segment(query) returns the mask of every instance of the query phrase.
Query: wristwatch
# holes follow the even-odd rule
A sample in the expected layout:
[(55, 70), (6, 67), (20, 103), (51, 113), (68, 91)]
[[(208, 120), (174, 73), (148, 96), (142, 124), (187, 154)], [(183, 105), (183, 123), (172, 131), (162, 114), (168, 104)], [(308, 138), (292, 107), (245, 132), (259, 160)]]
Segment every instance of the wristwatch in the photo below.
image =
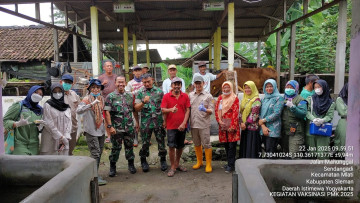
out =
[(111, 125), (107, 125), (107, 128), (111, 128), (113, 126)]

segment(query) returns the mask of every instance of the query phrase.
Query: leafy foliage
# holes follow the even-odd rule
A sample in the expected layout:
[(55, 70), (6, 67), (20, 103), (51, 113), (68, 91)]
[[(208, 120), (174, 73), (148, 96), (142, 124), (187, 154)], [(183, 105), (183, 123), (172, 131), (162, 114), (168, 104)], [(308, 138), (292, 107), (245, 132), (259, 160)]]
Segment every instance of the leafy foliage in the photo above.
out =
[[(296, 37), (296, 51), (295, 72), (302, 72), (313, 73), (334, 72), (335, 66), (335, 59), (337, 38), (338, 12), (338, 6), (333, 6), (333, 7), (317, 14), (297, 24)], [(272, 34), (264, 44), (263, 56), (265, 54), (265, 65), (276, 65), (276, 34)], [(281, 45), (281, 70), (285, 71), (289, 69), (289, 58), (290, 29), (286, 29), (282, 34)], [(297, 0), (288, 11), (287, 16), (287, 21), (292, 21), (302, 16), (302, 0)], [(346, 71), (348, 71), (349, 65), (350, 30), (351, 20), (351, 2), (348, 1), (347, 33), (346, 64)], [(313, 11), (321, 6), (321, 1), (310, 1), (309, 12)]]
[[(181, 44), (177, 46), (175, 48), (178, 53), (179, 54), (180, 54), (182, 58), (186, 58), (190, 57), (194, 54), (196, 53), (205, 47), (209, 45), (209, 43), (196, 43), (194, 44)], [(193, 46), (192, 50), (191, 51), (191, 46)]]
[[(177, 66), (177, 77), (184, 79), (185, 85), (187, 87), (191, 84), (192, 80), (192, 76), (193, 76), (191, 68), (186, 68), (182, 66)], [(161, 64), (156, 64), (161, 67), (162, 73), (162, 80), (164, 80), (169, 77), (168, 74), (167, 65), (164, 63), (159, 63)]]

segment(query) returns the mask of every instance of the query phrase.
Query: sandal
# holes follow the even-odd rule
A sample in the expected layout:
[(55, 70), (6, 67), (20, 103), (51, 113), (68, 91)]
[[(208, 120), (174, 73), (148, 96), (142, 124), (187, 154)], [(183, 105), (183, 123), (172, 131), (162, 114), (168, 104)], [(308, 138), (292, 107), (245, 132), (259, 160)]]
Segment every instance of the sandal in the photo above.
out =
[(187, 172), (187, 169), (184, 167), (180, 165), (176, 168), (177, 171), (186, 172)]
[(167, 174), (168, 177), (173, 177), (175, 173), (176, 170), (172, 169), (170, 169)]

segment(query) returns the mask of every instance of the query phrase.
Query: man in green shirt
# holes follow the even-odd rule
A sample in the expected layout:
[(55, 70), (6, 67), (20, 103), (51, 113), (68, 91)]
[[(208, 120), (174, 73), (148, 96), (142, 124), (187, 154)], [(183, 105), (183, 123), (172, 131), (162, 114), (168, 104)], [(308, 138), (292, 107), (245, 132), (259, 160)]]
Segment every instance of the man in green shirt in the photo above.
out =
[(304, 98), (305, 99), (309, 98), (308, 97), (313, 95), (314, 93), (313, 85), (315, 81), (319, 79), (320, 78), (316, 75), (314, 74), (310, 74), (306, 76), (305, 81), (306, 84), (301, 93), (300, 96)]
[(142, 76), (142, 82), (144, 86), (140, 88), (136, 96), (135, 101), (135, 109), (137, 112), (141, 112), (140, 132), (142, 141), (142, 147), (138, 155), (141, 157), (141, 167), (144, 172), (149, 172), (149, 166), (146, 159), (149, 155), (149, 148), (151, 136), (154, 131), (156, 139), (158, 143), (158, 154), (160, 158), (161, 170), (164, 171), (168, 168), (166, 161), (166, 156), (167, 152), (165, 146), (165, 139), (166, 133), (164, 127), (165, 125), (160, 105), (163, 97), (163, 91), (159, 88), (153, 85), (153, 79), (151, 75), (147, 73)]

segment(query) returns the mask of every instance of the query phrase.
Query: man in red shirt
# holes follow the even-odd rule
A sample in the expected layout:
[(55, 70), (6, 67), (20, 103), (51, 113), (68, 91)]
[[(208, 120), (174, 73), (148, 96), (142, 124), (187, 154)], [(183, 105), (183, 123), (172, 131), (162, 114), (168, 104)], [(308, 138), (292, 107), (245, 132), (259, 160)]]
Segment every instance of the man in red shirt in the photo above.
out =
[(169, 178), (173, 176), (176, 170), (186, 172), (187, 170), (186, 168), (179, 165), (179, 163), (183, 150), (186, 131), (185, 131), (190, 112), (190, 100), (187, 94), (181, 91), (182, 83), (181, 79), (177, 77), (172, 79), (171, 88), (172, 86), (172, 90), (168, 93), (164, 95), (161, 105), (161, 107), (165, 120), (167, 131), (169, 151), (169, 158), (171, 163), (171, 167), (167, 174)]

